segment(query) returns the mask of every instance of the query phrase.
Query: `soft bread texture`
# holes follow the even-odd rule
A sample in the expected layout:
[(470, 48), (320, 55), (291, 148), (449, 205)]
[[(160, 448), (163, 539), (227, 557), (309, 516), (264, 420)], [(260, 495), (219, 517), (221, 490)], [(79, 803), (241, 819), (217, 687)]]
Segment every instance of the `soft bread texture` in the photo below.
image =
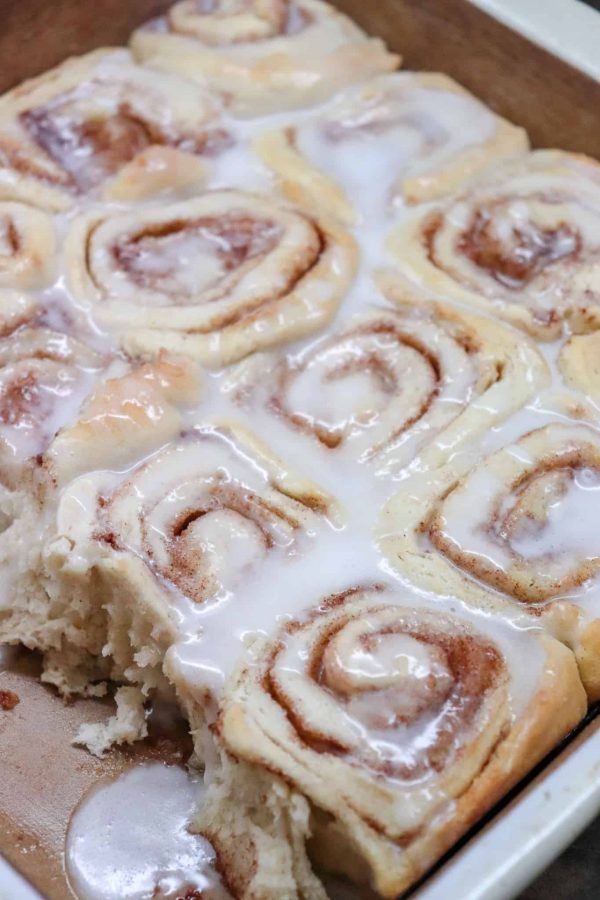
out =
[(481, 608), (492, 608), (500, 596), (510, 601), (518, 613), (532, 618), (535, 623), (546, 623), (550, 631), (572, 648), (580, 662), (582, 678), (592, 701), (600, 696), (597, 665), (593, 662), (598, 651), (598, 620), (585, 589), (594, 590), (593, 579), (599, 565), (597, 554), (566, 548), (562, 554), (544, 554), (534, 543), (527, 544), (527, 535), (548, 524), (551, 505), (568, 490), (576, 489), (580, 472), (594, 481), (599, 468), (599, 431), (587, 425), (568, 425), (557, 423), (527, 433), (473, 466), (467, 459), (462, 470), (451, 465), (414, 480), (391, 499), (382, 512), (380, 546), (390, 562), (414, 584), (432, 592), (454, 596)]
[[(295, 355), (281, 351), (253, 355), (232, 370), (226, 385), (246, 410), (265, 410), (296, 434), (307, 435), (322, 446), (371, 465), (379, 476), (398, 475), (418, 457), (421, 467), (436, 468), (464, 445), (520, 408), (550, 381), (547, 365), (535, 347), (508, 329), (481, 317), (465, 314), (441, 303), (417, 303), (388, 272), (378, 279), (382, 292), (381, 305), (374, 305), (350, 319), (342, 329)], [(370, 390), (366, 396), (360, 394), (342, 417), (336, 402), (345, 383), (350, 397), (357, 372), (371, 376)], [(383, 305), (383, 296), (397, 303), (397, 310)]]
[[(99, 452), (105, 464), (126, 465), (140, 450), (149, 452), (181, 428), (176, 402), (189, 400), (198, 392), (198, 381), (190, 367), (162, 357), (161, 361), (105, 382), (84, 406), (79, 420), (65, 426), (22, 483), (34, 485), (25, 495), (28, 503), (0, 539), (5, 571), (13, 573), (8, 602), (4, 603), (0, 618), (0, 638), (8, 643), (17, 641), (44, 652), (44, 679), (56, 685), (64, 695), (75, 693), (103, 694), (106, 690), (105, 679), (138, 684), (146, 690), (164, 682), (160, 668), (169, 624), (145, 618), (134, 597), (129, 605), (124, 590), (113, 606), (92, 557), (83, 563), (62, 522), (73, 514), (81, 523), (82, 505), (71, 507), (61, 491), (73, 476), (96, 466)], [(135, 451), (128, 441), (138, 439)], [(22, 494), (16, 491), (13, 506)]]
[(0, 219), (2, 226), (0, 237), (2, 252), (0, 259), (0, 288), (5, 287), (17, 289), (44, 288), (51, 283), (56, 270), (56, 241), (52, 219), (43, 212), (27, 204), (11, 201), (0, 201)]
[[(163, 669), (169, 649), (181, 638), (180, 614), (188, 602), (197, 607), (217, 601), (222, 593), (232, 589), (271, 553), (300, 552), (304, 540), (311, 539), (326, 516), (339, 517), (336, 501), (313, 483), (296, 474), (251, 432), (225, 421), (183, 430), (175, 402), (190, 400), (190, 370), (164, 358), (159, 366), (150, 364), (116, 381), (91, 400), (80, 422), (60, 434), (47, 454), (49, 469), (62, 487), (53, 526), (47, 540), (44, 562), (47, 591), (57, 604), (71, 596), (71, 606), (78, 619), (98, 621), (93, 646), (86, 645), (87, 627), (77, 631), (84, 658), (101, 653), (108, 678), (139, 686), (146, 695), (166, 685)], [(168, 680), (175, 685), (189, 717), (198, 716), (197, 731), (203, 724), (203, 704), (210, 708), (209, 698), (197, 696), (167, 670)], [(235, 564), (236, 540), (248, 546), (244, 554), (255, 558)], [(125, 468), (125, 472), (97, 471), (99, 461)], [(94, 748), (106, 743), (104, 732), (92, 738)], [(91, 471), (80, 475), (84, 461)], [(228, 529), (234, 550), (228, 550)], [(146, 458), (138, 461), (141, 447)]]
[(88, 195), (106, 194), (109, 199), (122, 199), (119, 171), (141, 153), (154, 146), (172, 147), (192, 156), (214, 152), (229, 143), (229, 137), (220, 122), (220, 104), (199, 86), (171, 74), (160, 75), (135, 65), (126, 50), (103, 48), (81, 57), (70, 59), (58, 67), (19, 86), (0, 98), (0, 200), (17, 200), (55, 212), (70, 209)]
[[(321, 0), (185, 0), (134, 33), (130, 51), (103, 49), (67, 62), (0, 97), (0, 637), (39, 652), (43, 679), (64, 697), (115, 695), (115, 714), (71, 737), (97, 756), (144, 738), (153, 708), (174, 697), (190, 725), (194, 767), (202, 769), (207, 793), (190, 826), (214, 845), (224, 886), (236, 900), (325, 900), (330, 877), (347, 877), (361, 894), (393, 898), (408, 888), (582, 720), (589, 703), (600, 698), (600, 555), (596, 543), (600, 458), (598, 270), (599, 164), (558, 150), (529, 152), (525, 131), (501, 119), (448, 77), (434, 73), (395, 73), (399, 58)], [(562, 340), (542, 353), (535, 340)]]
[[(385, 590), (357, 590), (322, 602), (306, 622), (293, 625), (264, 650), (257, 665), (244, 668), (230, 683), (219, 721), (219, 734), (234, 757), (251, 763), (308, 796), (315, 807), (313, 847), (320, 865), (359, 880), (368, 880), (381, 896), (392, 898), (405, 889), (541, 757), (579, 720), (586, 703), (572, 655), (559, 643), (539, 634), (531, 639), (544, 658), (537, 687), (523, 711), (511, 709), (510, 675), (497, 647), (459, 621), (443, 617), (436, 611), (407, 609), (387, 601)], [(361, 684), (362, 671), (348, 667), (365, 634), (382, 645), (403, 632), (422, 644), (443, 647), (444, 665), (449, 665), (460, 710), (451, 727), (456, 745), (430, 749), (423, 733), (424, 749), (414, 751), (418, 760), (373, 755), (363, 734), (370, 716), (375, 732), (380, 700), (393, 707), (392, 685), (406, 676), (391, 667), (379, 689)], [(434, 686), (402, 714), (414, 730), (428, 706), (452, 704), (446, 689), (438, 702)], [(351, 697), (362, 711), (361, 729), (353, 731), (346, 711)], [(426, 787), (416, 777), (420, 753), (425, 754)], [(398, 723), (398, 742), (410, 746), (411, 738)], [(394, 725), (381, 725), (389, 741), (395, 740)], [(437, 752), (445, 759), (430, 769)], [(460, 654), (467, 656), (461, 671)]]
[(159, 70), (179, 73), (208, 85), (222, 95), (236, 116), (252, 116), (320, 103), (345, 86), (379, 73), (396, 69), (400, 58), (389, 52), (380, 40), (368, 37), (349, 19), (321, 0), (276, 0), (272, 3), (252, 2), (242, 10), (238, 5), (219, 0), (210, 11), (199, 11), (191, 0), (183, 0), (172, 7), (157, 27), (152, 23), (137, 30), (131, 38), (131, 49), (136, 59)]
[(208, 800), (199, 816), (192, 822), (192, 829), (206, 836), (216, 849), (225, 883), (233, 895), (266, 900), (275, 896), (298, 900), (325, 900), (327, 893), (313, 872), (306, 851), (306, 842), (311, 833), (309, 804), (304, 798), (290, 790), (283, 782), (252, 766), (237, 762), (225, 755), (220, 762), (218, 778), (208, 789)]
[[(259, 156), (276, 174), (286, 195), (295, 202), (323, 208), (333, 213), (346, 225), (355, 225), (360, 217), (354, 201), (352, 183), (345, 185), (343, 160), (338, 181), (332, 173), (340, 146), (351, 145), (355, 153), (355, 166), (363, 167), (365, 154), (372, 153), (372, 166), (380, 164), (385, 168), (376, 177), (391, 182), (386, 204), (391, 208), (399, 199), (411, 204), (423, 203), (447, 194), (491, 163), (527, 152), (528, 140), (525, 131), (496, 116), (453, 80), (441, 74), (403, 72), (380, 76), (343, 92), (335, 102), (297, 125), (262, 133), (256, 138), (255, 147)], [(397, 147), (396, 158), (376, 155), (378, 147), (385, 149), (385, 137)], [(386, 168), (396, 165), (396, 175), (392, 178)], [(323, 171), (318, 162), (329, 167)]]
[(388, 246), (397, 258), (400, 273), (423, 291), (499, 316), (541, 340), (551, 340), (563, 334), (566, 326), (577, 334), (596, 330), (600, 322), (597, 298), (598, 272), (595, 237), (600, 219), (600, 165), (589, 157), (552, 150), (540, 150), (501, 165), (468, 184), (446, 203), (416, 214), (392, 232)]
[[(303, 337), (323, 327), (332, 317), (354, 279), (358, 254), (351, 236), (325, 217), (305, 215), (266, 197), (225, 190), (205, 193), (186, 201), (123, 212), (104, 211), (90, 213), (75, 222), (66, 241), (66, 268), (72, 293), (89, 308), (102, 324), (114, 331), (126, 351), (139, 357), (164, 349), (187, 354), (213, 367), (229, 363), (265, 347)], [(177, 252), (190, 253), (186, 241), (196, 250), (189, 263), (190, 272), (177, 267)], [(163, 265), (144, 268), (147, 255), (154, 254)]]
[(600, 334), (596, 332), (588, 335), (576, 335), (572, 337), (564, 344), (559, 357), (559, 367), (566, 382), (573, 388), (580, 391), (594, 400), (596, 404), (600, 403)]

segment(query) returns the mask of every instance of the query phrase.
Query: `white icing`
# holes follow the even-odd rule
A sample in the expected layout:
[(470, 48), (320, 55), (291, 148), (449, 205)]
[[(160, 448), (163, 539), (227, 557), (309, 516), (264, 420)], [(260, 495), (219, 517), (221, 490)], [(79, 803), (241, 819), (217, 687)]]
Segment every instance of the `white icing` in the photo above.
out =
[[(252, 659), (254, 644), (328, 596), (352, 586), (384, 582), (392, 586), (394, 603), (454, 615), (498, 644), (510, 672), (511, 715), (520, 716), (540, 683), (544, 652), (532, 636), (538, 626), (515, 606), (511, 617), (474, 610), (449, 597), (431, 597), (409, 585), (389, 567), (374, 545), (374, 534), (383, 505), (399, 487), (391, 478), (382, 478), (350, 452), (339, 456), (258, 406), (246, 408), (235, 401), (228, 371), (206, 374), (201, 405), (184, 416), (190, 430), (216, 418), (233, 418), (258, 433), (286, 463), (336, 498), (344, 510), (341, 518), (316, 517), (298, 543), (284, 523), (273, 526), (274, 549), (266, 554), (254, 527), (229, 510), (216, 510), (191, 524), (189, 541), (217, 584), (209, 603), (196, 603), (154, 572), (171, 605), (180, 636), (167, 653), (168, 668), (198, 692), (206, 688), (218, 699), (227, 677), (242, 659)], [(322, 125), (352, 101), (352, 91), (320, 109), (241, 123), (225, 122), (238, 141), (213, 161), (208, 187), (272, 193), (275, 180), (248, 150), (248, 140), (266, 128), (297, 124), (298, 148), (342, 184), (364, 218), (354, 232), (361, 250), (359, 275), (330, 326), (318, 336), (292, 344), (288, 351), (299, 358), (317, 348), (316, 363), (294, 385), (289, 400), (295, 411), (342, 430), (361, 446), (372, 444), (382, 406), (370, 373), (361, 370), (321, 391), (318, 369), (328, 361), (318, 348), (347, 326), (350, 317), (377, 303), (387, 306), (373, 288), (372, 273), (388, 261), (383, 245), (392, 221), (408, 214), (401, 201), (390, 211), (389, 201), (403, 175), (425, 173), (445, 164), (463, 150), (492, 136), (494, 116), (474, 100), (445, 92), (414, 88), (404, 123), (377, 135), (359, 131), (334, 145), (323, 136)], [(69, 876), (82, 900), (150, 897), (157, 884), (168, 893), (187, 883), (221, 897), (210, 868), (214, 855), (207, 843), (188, 834), (185, 824), (202, 791), (178, 769), (149, 764), (133, 771), (85, 799), (72, 819), (67, 845)], [(199, 485), (206, 486), (216, 465), (226, 480), (262, 494), (265, 483), (265, 471), (235, 451), (215, 459), (210, 449), (181, 444), (162, 469), (153, 467), (164, 450), (145, 461), (146, 476), (136, 479), (132, 498), (115, 512), (127, 532), (127, 550), (141, 560), (145, 555), (134, 523), (139, 512), (150, 535), (154, 566), (167, 559), (165, 523), (194, 500)], [(526, 556), (555, 551), (594, 556), (599, 484), (582, 472), (550, 512), (547, 532), (518, 538), (515, 547)], [(100, 557), (83, 536), (94, 534), (98, 492), (108, 497), (133, 476), (134, 466), (129, 471), (86, 474), (62, 495), (57, 534), (74, 542), (67, 564), (74, 573), (87, 571)], [(138, 262), (143, 272), (163, 275), (169, 289), (193, 294), (222, 275), (221, 264), (206, 236), (165, 241), (161, 254), (144, 253)], [(557, 396), (565, 390), (556, 365), (558, 344), (543, 348), (552, 370), (552, 386), (533, 403), (451, 458), (457, 469), (512, 442), (531, 429), (572, 418)], [(409, 639), (390, 642), (376, 655), (353, 654), (350, 675), (377, 683), (398, 670), (419, 681), (432, 673), (443, 682), (444, 668)], [(89, 311), (76, 307), (61, 277), (50, 290), (38, 294), (53, 327), (60, 327), (65, 309), (94, 348), (116, 350), (113, 340), (96, 325)], [(41, 388), (53, 402), (48, 428), (51, 433), (72, 416), (99, 373), (85, 371), (75, 387), (68, 374)], [(448, 377), (439, 401), (454, 409), (470, 399), (474, 374), (467, 358), (459, 360), (448, 351)], [(512, 202), (493, 223), (499, 239), (510, 242), (515, 225), (527, 229), (529, 207), (524, 201)], [(37, 451), (28, 441), (29, 426), (25, 419), (10, 431), (0, 423), (0, 433), (20, 457)], [(588, 617), (600, 611), (600, 592), (589, 583), (571, 594)], [(489, 556), (490, 544), (466, 523), (454, 533), (458, 542)], [(476, 481), (468, 504), (477, 511), (494, 492), (494, 483)], [(394, 363), (400, 376), (425, 368), (421, 359), (409, 349)], [(456, 229), (467, 225), (468, 207), (457, 203), (449, 218)], [(75, 213), (56, 216), (57, 233), (62, 241)], [(572, 238), (564, 233), (554, 250), (559, 256), (572, 252)], [(431, 325), (431, 338), (443, 356), (443, 340)], [(83, 200), (77, 211), (96, 209), (95, 198)], [(27, 538), (38, 545), (47, 522)], [(286, 662), (293, 671), (295, 647), (290, 641)], [(537, 297), (541, 304), (554, 303), (552, 290)], [(254, 55), (253, 48), (235, 48), (236, 56)], [(392, 752), (380, 735), (381, 754)], [(421, 445), (417, 442), (408, 445), (409, 458)], [(407, 741), (423, 737), (407, 728)], [(354, 125), (346, 113), (340, 124)], [(410, 464), (400, 478), (411, 478)]]
[(66, 845), (67, 869), (71, 885), (79, 900), (147, 900), (159, 896), (166, 899), (180, 897), (187, 891), (198, 890), (209, 900), (225, 900), (229, 895), (220, 883), (214, 868), (215, 854), (207, 840), (188, 832), (188, 822), (202, 800), (202, 783), (192, 779), (181, 768), (155, 763), (146, 763), (133, 768), (114, 781), (97, 786), (78, 806), (70, 821)]
[[(84, 400), (94, 384), (97, 372), (82, 366), (44, 361), (39, 364), (30, 360), (22, 360), (0, 369), (0, 403), (4, 390), (10, 392), (12, 384), (18, 384), (30, 374), (34, 380), (29, 384), (25, 383), (19, 390), (21, 411), (18, 417), (8, 417), (0, 422), (0, 440), (16, 459), (27, 459), (46, 449), (47, 445), (65, 423), (74, 420)], [(62, 339), (58, 337), (54, 341), (58, 342)]]
[(565, 495), (555, 500), (549, 507), (546, 527), (540, 530), (532, 528), (511, 542), (516, 552), (525, 557), (541, 557), (553, 554), (565, 554), (590, 558), (598, 557), (600, 553), (600, 543), (595, 531), (600, 507), (600, 475), (589, 468), (576, 471)]
[(392, 204), (401, 206), (402, 180), (410, 175), (420, 175), (441, 169), (469, 147), (483, 144), (492, 137), (495, 127), (493, 114), (478, 101), (469, 96), (419, 85), (410, 73), (399, 73), (380, 80), (376, 89), (359, 86), (343, 92), (311, 120), (296, 128), (296, 143), (302, 154), (343, 186), (347, 195), (368, 220), (385, 220)]

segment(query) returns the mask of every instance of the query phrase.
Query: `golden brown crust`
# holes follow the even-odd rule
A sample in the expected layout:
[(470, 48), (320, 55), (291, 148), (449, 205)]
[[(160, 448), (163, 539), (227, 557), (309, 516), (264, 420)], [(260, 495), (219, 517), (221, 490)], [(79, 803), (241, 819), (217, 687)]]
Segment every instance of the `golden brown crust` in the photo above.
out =
[(567, 326), (576, 333), (594, 332), (600, 324), (600, 313), (597, 301), (597, 270), (595, 266), (595, 237), (600, 219), (600, 167), (596, 161), (579, 155), (544, 149), (498, 167), (464, 187), (459, 196), (436, 208), (417, 213), (392, 233), (388, 246), (397, 258), (400, 274), (424, 293), (454, 301), (500, 317), (542, 340), (551, 340), (561, 335)]
[[(311, 334), (327, 323), (352, 284), (357, 265), (357, 252), (353, 239), (328, 219), (298, 212), (266, 197), (230, 190), (206, 192), (189, 200), (120, 212), (92, 212), (75, 221), (67, 238), (65, 259), (70, 287), (81, 303), (90, 307), (98, 320), (116, 333), (126, 351), (137, 356), (153, 355), (162, 349), (185, 353), (213, 367), (235, 361), (254, 351)], [(177, 263), (177, 253), (186, 253), (189, 265), (182, 269)]]
[[(289, 626), (275, 641), (263, 649), (258, 666), (243, 668), (229, 686), (219, 724), (219, 735), (233, 755), (274, 774), (309, 798), (317, 810), (314, 841), (320, 861), (330, 866), (343, 863), (342, 869), (355, 877), (366, 868), (379, 895), (392, 898), (407, 887), (582, 718), (587, 704), (571, 652), (547, 636), (531, 633), (530, 661), (539, 656), (530, 700), (522, 708), (514, 707), (515, 688), (508, 689), (509, 680), (522, 677), (509, 665), (497, 640), (460, 620), (431, 610), (389, 605), (386, 591), (359, 590), (323, 603), (307, 622)], [(392, 668), (384, 644), (400, 635), (421, 646), (421, 664), (430, 666), (429, 689), (420, 694), (418, 678), (400, 694), (389, 693), (392, 684), (411, 675)], [(438, 716), (450, 715), (453, 722), (409, 751), (410, 737), (433, 708)], [(382, 684), (369, 685), (369, 656), (372, 652), (386, 669)], [(368, 742), (374, 740), (399, 742), (398, 762)], [(353, 654), (361, 647), (361, 668), (352, 665)], [(359, 716), (360, 730), (350, 727), (354, 716)], [(461, 706), (457, 718), (451, 711), (454, 701)]]
[(600, 693), (597, 669), (591, 661), (591, 647), (595, 646), (598, 620), (592, 603), (600, 564), (597, 555), (581, 544), (581, 538), (568, 542), (563, 523), (554, 524), (551, 509), (570, 496), (585, 500), (585, 485), (594, 485), (599, 476), (598, 431), (583, 425), (553, 424), (528, 433), (473, 465), (470, 457), (418, 479), (390, 499), (381, 516), (380, 547), (394, 566), (415, 585), (434, 593), (454, 596), (476, 607), (490, 608), (501, 598), (510, 600), (515, 616), (530, 616), (570, 647), (582, 662), (581, 675), (591, 700)]

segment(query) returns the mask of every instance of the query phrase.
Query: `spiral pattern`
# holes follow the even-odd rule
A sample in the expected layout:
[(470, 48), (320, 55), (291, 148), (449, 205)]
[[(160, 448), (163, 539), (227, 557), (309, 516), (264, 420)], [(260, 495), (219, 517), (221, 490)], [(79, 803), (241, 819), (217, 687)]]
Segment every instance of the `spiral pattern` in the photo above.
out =
[(238, 359), (254, 350), (313, 332), (329, 319), (351, 283), (356, 265), (354, 244), (348, 236), (336, 228), (276, 204), (269, 199), (234, 191), (213, 191), (187, 201), (121, 213), (108, 211), (86, 215), (76, 222), (67, 241), (68, 272), (71, 288), (83, 305), (93, 300), (95, 317), (118, 334), (127, 352), (146, 355), (164, 348), (185, 352), (209, 364), (220, 364)]
[(592, 429), (556, 425), (524, 435), (517, 443), (487, 459), (448, 494), (428, 523), (428, 532), (435, 547), (458, 567), (494, 588), (524, 603), (538, 603), (567, 594), (591, 579), (600, 570), (600, 545), (596, 546), (593, 525), (600, 489), (600, 445), (597, 434)]
[(167, 14), (167, 18), (170, 28), (177, 33), (191, 36), (208, 45), (222, 45), (243, 43), (269, 39), (303, 30), (309, 23), (308, 13), (301, 5), (286, 0), (219, 0), (184, 0), (171, 8)]
[(101, 50), (72, 60), (7, 94), (0, 102), (0, 196), (18, 199), (53, 210), (68, 209), (79, 196), (98, 190), (139, 154), (154, 145), (173, 147), (190, 154), (213, 155), (229, 145), (231, 139), (220, 123), (218, 106), (201, 88), (173, 75), (152, 73), (134, 65), (125, 51)]
[(549, 340), (561, 334), (567, 323), (572, 332), (594, 331), (600, 323), (598, 304), (598, 263), (600, 248), (597, 236), (600, 223), (600, 169), (594, 160), (557, 151), (537, 151), (518, 161), (505, 164), (466, 189), (464, 193), (443, 206), (413, 218), (394, 233), (389, 244), (405, 277), (427, 290), (497, 314), (539, 338)]
[(496, 116), (450, 78), (436, 74), (394, 73), (373, 79), (367, 83), (349, 89), (327, 107), (301, 123), (259, 136), (255, 143), (259, 155), (278, 175), (287, 194), (296, 201), (303, 198), (332, 210), (347, 224), (354, 224), (366, 215), (380, 218), (397, 202), (419, 203), (444, 195), (491, 162), (525, 152), (529, 148), (526, 133)]
[[(454, 816), (454, 838), (491, 799), (480, 797), (477, 785), (483, 779), (492, 793), (514, 782), (535, 759), (519, 756), (548, 714), (546, 709), (535, 725), (537, 693), (544, 664), (556, 665), (553, 682), (563, 675), (572, 682), (575, 665), (564, 648), (529, 637), (534, 686), (519, 709), (511, 683), (515, 676), (506, 646), (507, 625), (497, 629), (497, 639), (474, 627), (468, 617), (450, 616), (435, 609), (409, 607), (389, 588), (375, 587), (350, 590), (322, 601), (307, 618), (283, 629), (261, 655), (259, 663), (244, 669), (228, 691), (218, 731), (233, 754), (266, 768), (305, 793), (316, 807), (314, 852), (344, 869), (343, 854), (328, 851), (330, 842), (339, 842), (365, 859), (377, 890), (385, 897), (396, 896), (428, 863), (432, 845), (439, 852), (440, 831), (449, 814)], [(535, 758), (545, 750), (535, 747)]]
[(27, 462), (45, 451), (59, 430), (77, 417), (79, 410), (105, 363), (101, 355), (70, 336), (42, 327), (23, 326), (0, 339), (0, 473), (5, 484), (13, 480)]
[(397, 68), (399, 60), (378, 40), (369, 38), (351, 21), (321, 0), (183, 0), (171, 8), (165, 17), (151, 22), (134, 32), (130, 46), (136, 59), (161, 69), (179, 72), (206, 82), (222, 94), (235, 114), (254, 115), (309, 105), (322, 101), (346, 85), (360, 81), (371, 75)]
[(164, 596), (161, 584), (196, 603), (222, 598), (235, 588), (269, 553), (282, 554), (293, 552), (306, 535), (312, 533), (333, 502), (314, 485), (294, 478), (266, 450), (259, 441), (239, 428), (206, 426), (182, 434), (147, 462), (138, 466), (114, 489), (100, 492), (97, 513), (100, 522), (93, 531), (111, 558), (115, 551), (127, 553), (131, 559), (131, 581), (140, 590), (138, 570), (142, 564), (155, 580), (155, 589)]
[(372, 461), (383, 475), (401, 470), (421, 454), (423, 464), (439, 464), (466, 439), (471, 438), (524, 403), (534, 387), (546, 379), (545, 365), (538, 354), (506, 330), (472, 317), (462, 317), (439, 305), (414, 307), (398, 294), (399, 310), (376, 308), (355, 318), (348, 329), (310, 345), (294, 355), (256, 356), (241, 364), (228, 380), (227, 387), (241, 406), (253, 411), (259, 406), (295, 430), (310, 436), (326, 449), (347, 451), (360, 462)]
[(522, 435), (518, 440), (485, 457), (474, 467), (465, 460), (418, 479), (397, 493), (383, 510), (379, 544), (391, 563), (415, 585), (433, 592), (457, 597), (475, 607), (488, 608), (499, 602), (507, 603), (505, 613), (544, 626), (574, 651), (579, 664), (582, 680), (592, 701), (600, 697), (600, 679), (596, 662), (600, 648), (600, 623), (597, 606), (600, 555), (594, 524), (600, 487), (600, 444), (597, 430), (586, 425), (554, 423)]

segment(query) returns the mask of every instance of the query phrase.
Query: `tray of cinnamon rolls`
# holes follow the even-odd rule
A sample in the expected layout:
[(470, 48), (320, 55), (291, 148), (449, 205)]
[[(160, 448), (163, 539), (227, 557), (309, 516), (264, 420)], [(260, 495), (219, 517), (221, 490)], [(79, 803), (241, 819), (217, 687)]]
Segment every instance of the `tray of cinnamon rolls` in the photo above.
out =
[[(532, 149), (526, 129), (495, 112), (447, 74), (401, 69), (401, 57), (323, 0), (180, 0), (134, 30), (127, 47), (93, 49), (9, 90), (0, 99), (0, 738), (8, 772), (29, 780), (17, 747), (65, 770), (89, 773), (62, 806), (60, 828), (39, 784), (26, 802), (41, 802), (62, 846), (37, 878), (8, 826), (0, 850), (46, 897), (280, 900), (460, 895), (426, 879), (460, 842), (462, 866), (472, 844), (518, 817), (535, 794), (515, 791), (554, 754), (553, 778), (573, 760), (600, 696), (600, 168), (592, 157), (562, 149)], [(182, 736), (176, 751), (152, 736), (175, 716)], [(15, 671), (31, 662), (31, 702), (21, 696)], [(56, 709), (35, 729), (36, 702)], [(0, 821), (14, 824), (0, 789)], [(587, 802), (587, 820), (600, 809), (598, 792)], [(461, 895), (512, 897), (517, 881), (503, 892)], [(96, 711), (77, 725), (73, 709)], [(488, 832), (465, 842), (484, 821)]]

